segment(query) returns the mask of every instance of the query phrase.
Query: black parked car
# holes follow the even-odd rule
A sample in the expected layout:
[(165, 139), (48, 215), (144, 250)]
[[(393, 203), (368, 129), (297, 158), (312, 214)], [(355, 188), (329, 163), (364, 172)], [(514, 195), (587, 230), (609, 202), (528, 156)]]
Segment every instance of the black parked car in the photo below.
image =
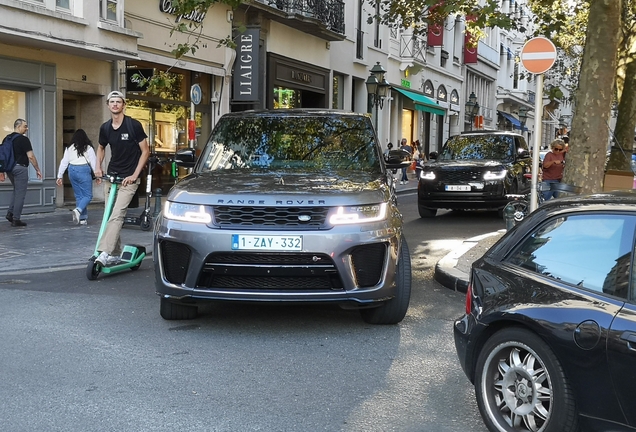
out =
[(626, 191), (585, 196), (576, 196), (548, 201), (505, 235), (473, 265), (466, 300), (466, 313), (454, 323), (455, 344), (461, 365), (475, 389), (478, 406), (485, 423), (491, 431), (521, 431), (564, 432), (579, 430), (609, 431), (636, 430), (636, 272), (634, 268), (636, 225), (636, 193)]
[(530, 191), (531, 180), (523, 175), (531, 172), (532, 160), (525, 139), (521, 135), (505, 131), (476, 131), (463, 133), (449, 138), (435, 159), (420, 165), (421, 171), (418, 187), (418, 209), (421, 217), (435, 217), (438, 208), (470, 210), (468, 209), (490, 209), (502, 211), (503, 207), (508, 203), (507, 194), (526, 194)]

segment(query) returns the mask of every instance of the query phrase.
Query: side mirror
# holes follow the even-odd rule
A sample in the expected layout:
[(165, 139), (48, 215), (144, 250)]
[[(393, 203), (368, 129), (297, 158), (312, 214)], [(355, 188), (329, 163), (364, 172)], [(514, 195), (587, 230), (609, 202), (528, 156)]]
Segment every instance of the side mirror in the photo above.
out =
[(434, 151), (429, 154), (429, 158), (430, 160), (434, 160), (437, 159), (438, 155), (438, 153)]
[(191, 168), (194, 167), (196, 160), (196, 152), (194, 148), (188, 148), (182, 149), (177, 151), (175, 157), (174, 162), (179, 166), (187, 168)]
[(529, 151), (524, 149), (519, 152), (519, 158), (523, 159), (532, 157)]

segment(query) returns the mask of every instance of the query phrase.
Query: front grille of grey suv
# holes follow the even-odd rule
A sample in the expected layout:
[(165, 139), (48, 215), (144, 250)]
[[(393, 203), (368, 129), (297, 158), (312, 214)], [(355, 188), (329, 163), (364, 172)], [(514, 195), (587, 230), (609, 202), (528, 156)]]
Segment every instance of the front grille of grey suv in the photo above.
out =
[(210, 254), (206, 259), (198, 279), (197, 288), (203, 289), (285, 290), (293, 291), (320, 290), (343, 290), (343, 285), (333, 260), (327, 254), (297, 253), (265, 253), (220, 252)]
[(214, 225), (220, 228), (237, 229), (284, 229), (307, 230), (324, 229), (328, 228), (326, 222), (329, 207), (266, 207), (244, 206), (213, 206), (214, 221)]

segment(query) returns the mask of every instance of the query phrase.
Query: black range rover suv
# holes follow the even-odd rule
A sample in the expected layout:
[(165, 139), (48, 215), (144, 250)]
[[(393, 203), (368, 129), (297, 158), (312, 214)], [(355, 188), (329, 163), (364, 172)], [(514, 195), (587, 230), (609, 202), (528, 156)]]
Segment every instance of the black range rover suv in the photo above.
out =
[(523, 175), (531, 172), (532, 159), (525, 140), (521, 135), (506, 131), (472, 131), (450, 137), (436, 157), (428, 162), (422, 163), (418, 187), (418, 210), (422, 218), (435, 216), (438, 208), (455, 209), (489, 209), (501, 211), (508, 201), (506, 194), (524, 194), (530, 192), (531, 180)]

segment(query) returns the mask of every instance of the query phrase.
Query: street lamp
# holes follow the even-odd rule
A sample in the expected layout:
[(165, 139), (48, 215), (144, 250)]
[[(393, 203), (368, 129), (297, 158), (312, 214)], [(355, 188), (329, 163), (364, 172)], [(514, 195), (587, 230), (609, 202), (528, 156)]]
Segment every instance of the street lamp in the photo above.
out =
[(370, 74), (365, 83), (367, 88), (368, 93), (371, 97), (371, 104), (382, 109), (384, 100), (386, 98), (390, 85), (385, 77), (386, 70), (377, 62), (370, 71)]
[(471, 131), (473, 128), (473, 124), (475, 116), (479, 113), (480, 106), (477, 102), (477, 96), (472, 91), (465, 105), (466, 110), (466, 114), (470, 117)]
[(519, 108), (519, 113), (518, 111), (519, 118), (521, 125), (521, 130), (523, 131), (526, 122), (528, 117), (528, 108), (523, 106)]

